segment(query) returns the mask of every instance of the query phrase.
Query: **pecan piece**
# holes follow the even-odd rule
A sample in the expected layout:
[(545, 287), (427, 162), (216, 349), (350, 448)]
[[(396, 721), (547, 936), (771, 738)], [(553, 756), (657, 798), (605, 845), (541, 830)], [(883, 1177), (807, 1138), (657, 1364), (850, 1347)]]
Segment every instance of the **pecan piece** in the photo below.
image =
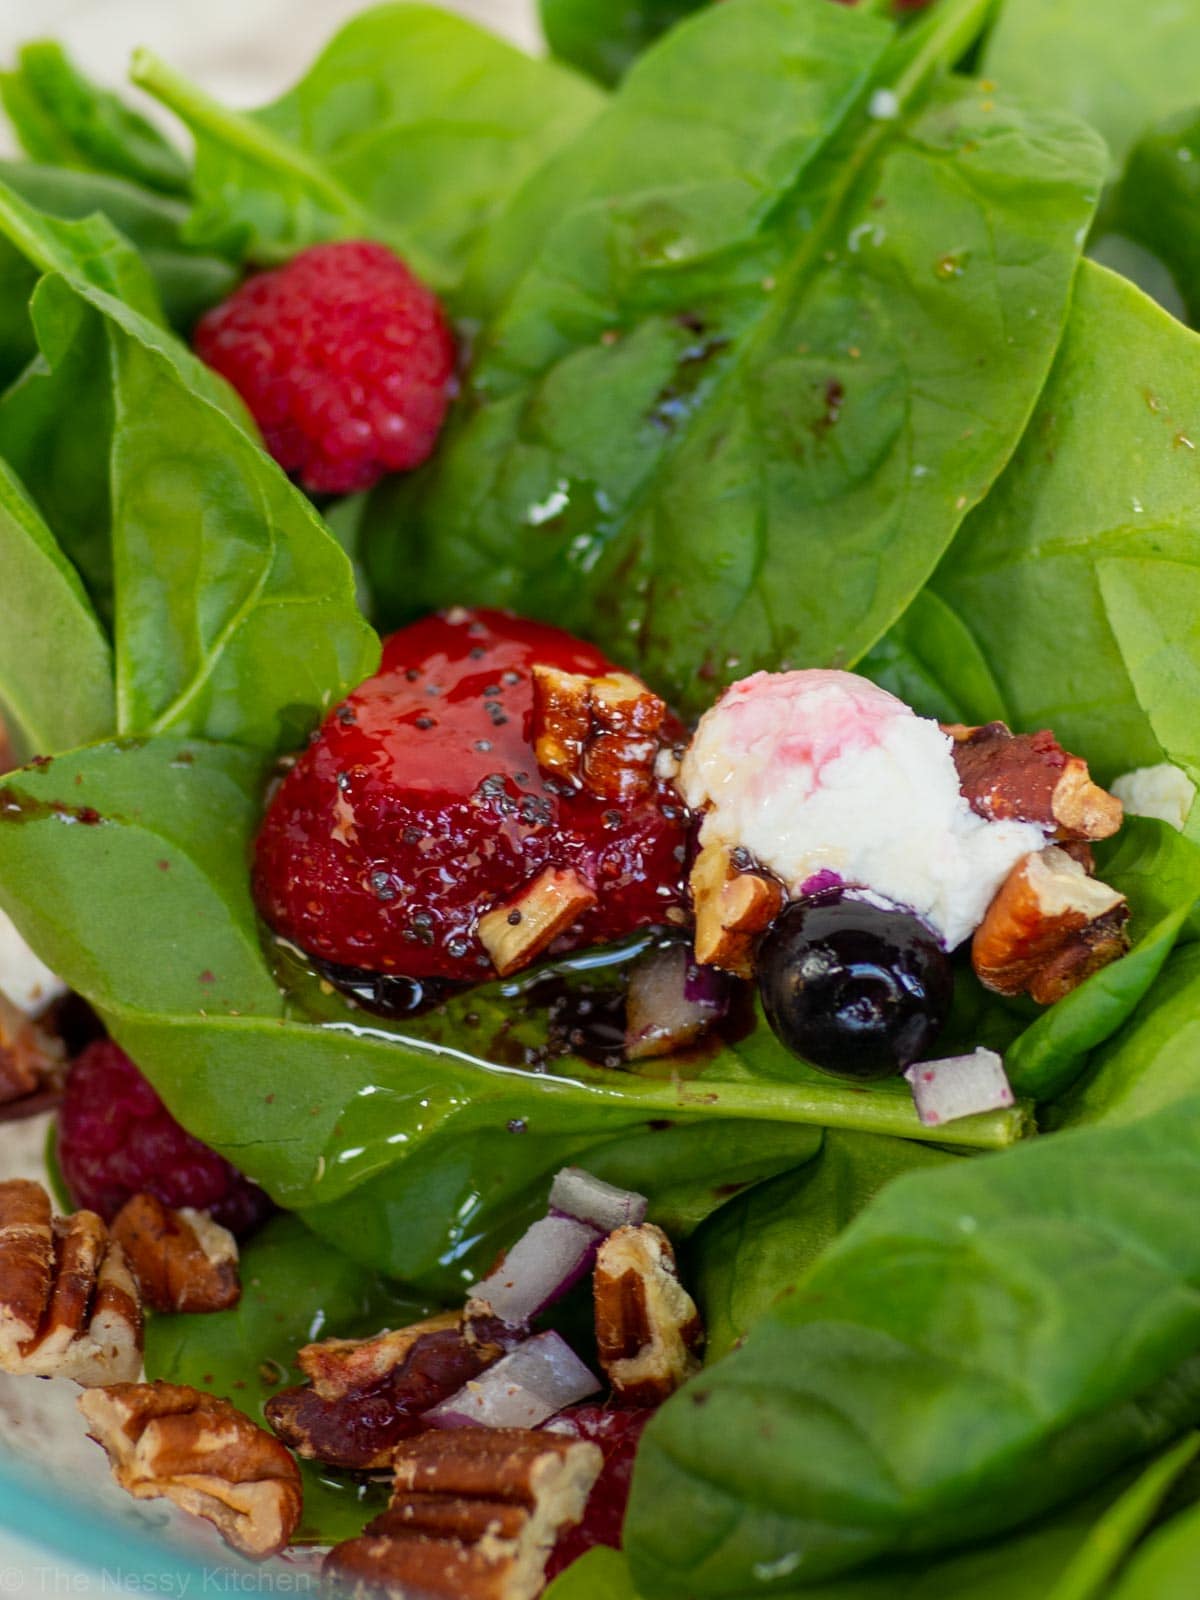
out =
[(700, 964), (715, 966), (743, 978), (751, 978), (754, 950), (758, 939), (779, 913), (784, 899), (782, 887), (772, 876), (739, 867), (732, 852), (722, 844), (711, 842), (702, 847), (693, 864), (689, 879), (695, 915), (695, 957)]
[(142, 1318), (138, 1292), (120, 1245), (111, 1240), (102, 1219), (86, 1210), (66, 1219), (53, 1219), (49, 1197), (40, 1185), (22, 1179), (0, 1183), (0, 1370), (23, 1375), (66, 1377), (86, 1387), (137, 1376), (141, 1366)]
[(543, 1588), (546, 1563), (561, 1530), (580, 1522), (589, 1495), (604, 1462), (596, 1444), (532, 1430), (460, 1429), (427, 1432), (403, 1443), (396, 1454), (394, 1495), (390, 1509), (370, 1524), (362, 1536), (334, 1549), (325, 1568), (338, 1584), (404, 1596), (459, 1600), (532, 1600)]
[(238, 1302), (241, 1291), (238, 1273), (238, 1249), (234, 1236), (205, 1213), (187, 1208), (174, 1212), (155, 1196), (144, 1192), (128, 1200), (111, 1224), (111, 1234), (121, 1245), (140, 1286), (145, 1303), (162, 1312), (213, 1312), (227, 1309)]
[(158, 1381), (152, 1384), (123, 1383), (87, 1391), (78, 1399), (92, 1438), (108, 1453), (115, 1481), (136, 1499), (166, 1497), (187, 1512), (213, 1522), (230, 1547), (255, 1560), (274, 1555), (287, 1546), (302, 1513), (302, 1489), (298, 1465), (282, 1444), (226, 1401), (185, 1386)]
[(534, 695), (533, 727), (535, 754), (540, 769), (583, 788), (604, 801), (626, 802), (647, 791), (654, 781), (656, 760), (660, 749), (660, 733), (666, 714), (666, 704), (634, 676), (619, 671), (593, 678), (537, 664), (531, 669)]
[(572, 869), (547, 866), (511, 900), (484, 914), (478, 921), (477, 932), (499, 975), (507, 976), (530, 963), (596, 903), (597, 897), (592, 888)]
[(980, 726), (942, 725), (953, 742), (953, 755), (963, 795), (976, 813), (990, 820), (1011, 819), (1036, 823), (1063, 840), (1094, 840), (1108, 837), (1118, 830), (1124, 817), (1121, 802), (1092, 781), (1086, 762), (1064, 750), (1050, 730), (1015, 737), (1001, 721)]
[(11, 1105), (39, 1094), (40, 1090), (53, 1083), (65, 1066), (65, 1050), (62, 1043), (41, 1024), (27, 1016), (0, 992), (0, 1105)]
[(362, 1341), (332, 1340), (303, 1348), (298, 1362), (312, 1382), (283, 1390), (271, 1397), (265, 1408), (268, 1421), (282, 1439), (302, 1457), (357, 1471), (390, 1467), (397, 1442), (421, 1428), (420, 1415), (474, 1378), (502, 1354), (498, 1346), (468, 1342), (463, 1333), (460, 1314), (446, 1314)]
[(616, 1229), (600, 1247), (594, 1275), (595, 1324), (600, 1362), (618, 1397), (633, 1404), (653, 1406), (661, 1403), (698, 1370), (705, 1331), (696, 1305), (679, 1281), (673, 1249), (665, 1233), (651, 1223)]
[(1118, 891), (1088, 876), (1083, 866), (1060, 848), (1053, 846), (1023, 858), (1004, 881), (973, 938), (972, 962), (983, 985), (1007, 996), (1027, 991), (1037, 1003), (1049, 1005), (1082, 983), (1088, 975), (1124, 954), (1130, 945), (1125, 927), (1129, 915), (1126, 900)]

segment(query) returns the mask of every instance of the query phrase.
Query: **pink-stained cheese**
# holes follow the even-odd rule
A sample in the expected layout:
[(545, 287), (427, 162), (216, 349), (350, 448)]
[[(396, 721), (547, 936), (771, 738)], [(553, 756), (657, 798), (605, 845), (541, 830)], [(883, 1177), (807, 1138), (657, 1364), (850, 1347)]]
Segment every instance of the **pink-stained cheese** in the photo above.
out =
[(974, 814), (960, 792), (950, 739), (933, 720), (921, 718), (897, 698), (855, 673), (815, 669), (780, 673), (758, 673), (733, 685), (703, 717), (681, 764), (678, 783), (688, 806), (706, 811), (701, 840), (741, 848), (780, 877), (793, 897), (818, 872), (832, 872), (924, 917), (951, 949), (970, 936), (1004, 878), (1019, 859), (1047, 842), (1038, 825), (1010, 821), (990, 822)]

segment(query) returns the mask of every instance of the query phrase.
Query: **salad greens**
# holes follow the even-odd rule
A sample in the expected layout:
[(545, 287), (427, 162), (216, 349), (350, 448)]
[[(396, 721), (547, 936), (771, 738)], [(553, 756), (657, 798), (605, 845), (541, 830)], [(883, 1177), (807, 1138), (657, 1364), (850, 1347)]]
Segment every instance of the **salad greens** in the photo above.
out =
[[(1078, 250), (1103, 178), (1103, 151), (1090, 131), (1055, 115), (1008, 106), (967, 83), (936, 76), (981, 11), (973, 0), (950, 0), (896, 43), (880, 19), (799, 0), (761, 0), (703, 11), (637, 64), (607, 109), (564, 156), (572, 197), (479, 344), (466, 404), (428, 470), (379, 491), (370, 521), (372, 572), (386, 604), (486, 602), (565, 622), (648, 676), (688, 711), (699, 711), (723, 682), (784, 659), (854, 663), (918, 594), (968, 509), (984, 496), (1014, 447), (1054, 355)], [(508, 218), (525, 241), (542, 237), (529, 223), (544, 214), (535, 179)], [(970, 416), (949, 401), (945, 374), (972, 363)], [(873, 116), (871, 95), (887, 88), (898, 115)], [(689, 581), (679, 583), (678, 551), (687, 542)], [(680, 97), (680, 82), (696, 85), (695, 105)], [(794, 42), (786, 53), (774, 48), (782, 29)]]
[[(892, 1182), (823, 1254), (801, 1282), (758, 1321), (744, 1344), (667, 1402), (647, 1430), (635, 1472), (626, 1536), (637, 1585), (646, 1596), (729, 1596), (828, 1578), (890, 1552), (935, 1552), (1002, 1532), (1078, 1493), (1200, 1418), (1200, 1233), (1181, 1226), (1200, 1180), (1200, 1098), (1193, 1094), (1166, 1111), (1128, 1124), (1034, 1141), (1001, 1158), (954, 1163)], [(762, 1438), (770, 1449), (751, 1455), (745, 1441)]]
[[(960, 981), (946, 1046), (1003, 1048), (1018, 1105), (934, 1129), (920, 1126), (903, 1082), (850, 1086), (786, 1059), (760, 1017), (716, 1045), (619, 1073), (553, 1053), (535, 968), (397, 1024), (355, 1010), (263, 933), (246, 868), (275, 765), (376, 662), (378, 643), (355, 594), (385, 624), (436, 603), (506, 603), (584, 632), (691, 713), (755, 666), (856, 665), (928, 716), (1054, 730), (1102, 779), (1166, 758), (1200, 781), (1199, 339), (1083, 249), (1116, 235), (1156, 255), (1200, 316), (1197, 0), (942, 0), (898, 20), (888, 0), (848, 8), (825, 1), (542, 0), (554, 61), (532, 60), (465, 21), (415, 3), (364, 11), (272, 106), (235, 113), (144, 52), (134, 77), (186, 124), (194, 161), (49, 43), (28, 46), (0, 81), (0, 97), (30, 161), (0, 163), (0, 703), (19, 755), (53, 758), (0, 779), (0, 902), (36, 950), (93, 1004), (181, 1120), (289, 1207), (244, 1250), (242, 1306), (215, 1317), (156, 1318), (146, 1351), (150, 1374), (215, 1386), (254, 1416), (309, 1337), (369, 1332), (461, 1291), (544, 1205), (548, 1176), (568, 1161), (650, 1195), (651, 1215), (674, 1235), (709, 1324), (709, 1366), (653, 1422), (636, 1474), (625, 1557), (597, 1550), (553, 1585), (555, 1596), (642, 1600), (801, 1591), (828, 1600), (1155, 1600), (1194, 1585), (1200, 1366), (1200, 1246), (1189, 1218), (1200, 1173), (1200, 812), (1184, 834), (1138, 819), (1098, 853), (1098, 872), (1130, 898), (1133, 951), (1044, 1013)], [(465, 338), (462, 391), (435, 459), (363, 499), (315, 508), (278, 470), (235, 394), (186, 349), (195, 320), (252, 269), (320, 240), (359, 236), (386, 241), (444, 294)], [(306, 1469), (307, 1537), (350, 1536), (370, 1514), (356, 1487)], [(556, 983), (614, 982), (654, 936), (554, 964)]]

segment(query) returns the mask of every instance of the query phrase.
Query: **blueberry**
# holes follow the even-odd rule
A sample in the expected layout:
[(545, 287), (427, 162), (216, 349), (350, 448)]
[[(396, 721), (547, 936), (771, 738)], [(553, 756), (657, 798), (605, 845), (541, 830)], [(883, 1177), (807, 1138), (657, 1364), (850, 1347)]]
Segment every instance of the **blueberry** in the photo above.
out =
[(824, 1071), (847, 1078), (869, 1080), (897, 1073), (925, 1054), (946, 1020), (953, 992), (953, 975), (948, 956), (933, 932), (917, 916), (898, 908), (883, 908), (839, 887), (790, 903), (762, 940), (757, 961), (757, 980), (769, 1026), (788, 1049)]

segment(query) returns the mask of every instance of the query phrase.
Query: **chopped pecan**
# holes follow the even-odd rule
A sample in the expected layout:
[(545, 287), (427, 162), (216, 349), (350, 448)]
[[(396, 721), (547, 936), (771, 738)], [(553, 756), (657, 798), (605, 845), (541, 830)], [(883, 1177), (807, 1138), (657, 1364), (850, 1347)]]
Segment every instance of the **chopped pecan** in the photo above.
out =
[(1001, 721), (980, 726), (944, 725), (943, 730), (953, 739), (953, 753), (962, 793), (976, 813), (990, 820), (1014, 819), (1039, 824), (1062, 840), (1094, 840), (1108, 837), (1118, 830), (1124, 817), (1121, 802), (1092, 781), (1086, 762), (1064, 750), (1049, 730), (1015, 737)]
[(1004, 881), (974, 936), (971, 954), (975, 971), (986, 987), (1008, 996), (1027, 991), (1039, 1004), (1051, 1004), (1076, 987), (1093, 972), (1124, 954), (1130, 945), (1125, 927), (1129, 909), (1122, 894), (1093, 878), (1064, 850), (1053, 846), (1023, 858)]
[(305, 1347), (297, 1358), (312, 1384), (281, 1390), (266, 1403), (266, 1417), (279, 1436), (301, 1456), (331, 1465), (360, 1470), (388, 1468), (398, 1441), (419, 1430), (421, 1413), (456, 1392), (500, 1356), (500, 1347), (468, 1342), (463, 1333), (460, 1314), (445, 1314), (365, 1341), (333, 1340)]
[(651, 1223), (616, 1229), (601, 1245), (594, 1276), (595, 1321), (599, 1359), (614, 1389), (622, 1399), (637, 1405), (658, 1405), (698, 1370), (705, 1329), (695, 1304), (679, 1281), (673, 1249), (665, 1233)]
[(691, 869), (690, 884), (695, 916), (695, 958), (701, 965), (713, 965), (742, 978), (751, 977), (754, 949), (758, 938), (778, 915), (784, 901), (782, 886), (771, 876), (738, 866), (732, 852), (722, 844), (711, 842), (702, 847)]
[(363, 1536), (334, 1549), (325, 1568), (336, 1581), (404, 1596), (406, 1600), (427, 1596), (458, 1600), (533, 1600), (543, 1587), (547, 1560), (561, 1530), (578, 1523), (604, 1460), (600, 1448), (590, 1442), (528, 1430), (460, 1429), (427, 1432), (403, 1443), (397, 1450), (393, 1499), (389, 1510), (369, 1525)]
[(65, 1065), (65, 1051), (61, 1041), (38, 1022), (29, 1017), (0, 992), (0, 1105), (8, 1105), (37, 1095), (60, 1075)]
[(481, 916), (477, 926), (478, 935), (499, 974), (506, 976), (529, 964), (596, 902), (597, 897), (593, 889), (572, 869), (547, 866), (512, 899)]
[(137, 1376), (141, 1365), (142, 1318), (137, 1288), (119, 1244), (111, 1241), (103, 1221), (92, 1212), (80, 1212), (67, 1219), (53, 1219), (49, 1197), (41, 1186), (23, 1179), (0, 1183), (0, 1370), (16, 1374), (67, 1377), (86, 1387)]
[(637, 678), (620, 672), (592, 678), (537, 664), (532, 671), (534, 698), (533, 728), (537, 765), (544, 771), (582, 787), (603, 800), (621, 802), (631, 800), (652, 786), (667, 706)]
[(205, 1213), (189, 1209), (173, 1211), (151, 1194), (143, 1193), (130, 1198), (113, 1221), (110, 1232), (124, 1250), (147, 1304), (162, 1312), (215, 1312), (236, 1305), (241, 1293), (238, 1271), (238, 1249), (234, 1236)]
[(285, 1548), (298, 1524), (302, 1507), (301, 1479), (296, 1462), (279, 1441), (223, 1399), (159, 1380), (151, 1384), (123, 1383), (87, 1391), (78, 1399), (92, 1438), (107, 1451), (116, 1483), (137, 1499), (166, 1497), (186, 1511), (214, 1523), (226, 1542), (245, 1556), (261, 1560)]

